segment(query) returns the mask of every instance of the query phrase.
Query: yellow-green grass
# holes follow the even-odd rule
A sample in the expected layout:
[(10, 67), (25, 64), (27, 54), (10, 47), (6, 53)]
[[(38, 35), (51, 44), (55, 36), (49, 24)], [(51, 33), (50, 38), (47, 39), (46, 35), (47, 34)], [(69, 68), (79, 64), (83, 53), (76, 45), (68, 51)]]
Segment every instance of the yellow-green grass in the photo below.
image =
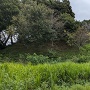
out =
[[(44, 90), (41, 88), (48, 88), (45, 90), (53, 90), (53, 89), (58, 87), (59, 86), (60, 88), (63, 84), (64, 85), (63, 90), (68, 90), (70, 89), (64, 89), (66, 85), (67, 86), (68, 84), (68, 87), (65, 88), (71, 88), (70, 90), (78, 90), (80, 89), (71, 89), (74, 87), (75, 88), (74, 85), (73, 87), (69, 87), (71, 86), (74, 84), (81, 84), (81, 87), (84, 88), (86, 88), (83, 85), (86, 83), (90, 81), (90, 63), (87, 63), (79, 64), (71, 62), (64, 62), (66, 63), (49, 64), (45, 64), (31, 65), (30, 63), (26, 64), (12, 63), (1, 63), (0, 66), (0, 90)], [(61, 90), (63, 89), (58, 88), (60, 89), (55, 89), (57, 90)], [(90, 85), (86, 86), (88, 88), (90, 88), (89, 86)], [(84, 90), (83, 88), (82, 90)], [(57, 84), (57, 87), (56, 86)]]

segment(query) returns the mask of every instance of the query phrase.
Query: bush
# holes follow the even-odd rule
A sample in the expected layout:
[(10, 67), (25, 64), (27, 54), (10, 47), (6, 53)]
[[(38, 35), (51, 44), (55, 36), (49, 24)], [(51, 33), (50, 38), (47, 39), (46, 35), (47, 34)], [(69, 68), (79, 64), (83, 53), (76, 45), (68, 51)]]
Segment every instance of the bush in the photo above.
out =
[(45, 63), (49, 62), (49, 57), (48, 56), (38, 55), (34, 53), (33, 55), (27, 54), (26, 59), (27, 61), (33, 63), (34, 64)]
[(25, 55), (21, 54), (19, 56), (19, 61), (22, 62), (31, 62), (33, 64), (37, 64), (50, 63), (56, 63), (62, 61), (61, 57), (50, 57), (42, 55), (37, 55), (35, 52), (33, 55), (29, 54), (23, 54)]
[(88, 52), (90, 52), (90, 44), (87, 44), (83, 46), (80, 50)]
[(79, 63), (83, 63), (88, 62), (90, 61), (90, 56), (80, 55), (76, 56), (73, 56), (71, 60), (71, 61)]

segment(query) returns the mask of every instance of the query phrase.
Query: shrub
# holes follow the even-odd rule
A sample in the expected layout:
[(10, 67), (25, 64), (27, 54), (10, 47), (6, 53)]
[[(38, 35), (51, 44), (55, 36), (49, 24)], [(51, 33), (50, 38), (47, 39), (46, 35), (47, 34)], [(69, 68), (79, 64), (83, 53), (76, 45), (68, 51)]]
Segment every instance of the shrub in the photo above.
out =
[(28, 61), (34, 64), (44, 63), (49, 61), (49, 57), (48, 56), (38, 55), (34, 53), (33, 55), (27, 54), (26, 59)]
[(83, 63), (88, 62), (90, 61), (90, 56), (86, 55), (88, 56), (82, 55), (79, 54), (78, 56), (73, 56), (71, 60), (71, 61), (79, 63)]

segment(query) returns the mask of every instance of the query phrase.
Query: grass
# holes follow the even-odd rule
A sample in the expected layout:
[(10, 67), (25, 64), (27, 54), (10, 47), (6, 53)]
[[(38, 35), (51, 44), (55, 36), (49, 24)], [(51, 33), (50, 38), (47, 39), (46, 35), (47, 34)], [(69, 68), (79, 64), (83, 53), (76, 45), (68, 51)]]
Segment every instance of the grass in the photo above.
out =
[[(48, 64), (44, 64), (32, 65), (30, 63), (26, 64), (14, 63), (1, 63), (0, 66), (0, 90), (85, 90), (85, 88), (89, 88), (88, 90), (90, 90), (90, 87), (89, 85), (84, 85), (88, 82), (90, 82), (90, 63), (76, 64), (78, 63), (69, 62), (65, 62), (67, 63)], [(75, 89), (77, 88), (82, 88), (80, 89)], [(61, 89), (59, 88), (62, 87)], [(47, 88), (45, 89), (42, 88)], [(65, 88), (70, 88), (68, 89)]]
[[(11, 46), (2, 51), (0, 51), (0, 61), (5, 63), (0, 63), (0, 90), (90, 90), (90, 44), (88, 44), (82, 47), (81, 47), (79, 51), (74, 49), (60, 50), (59, 51), (51, 49), (45, 51), (46, 47), (44, 50), (38, 51), (38, 47), (37, 49), (36, 47), (34, 51), (32, 51), (33, 49), (32, 47), (28, 49), (27, 47), (27, 49), (23, 46), (18, 47), (18, 45), (14, 46)], [(36, 54), (32, 52), (34, 52), (39, 52)], [(43, 55), (40, 54), (44, 53), (43, 54)], [(76, 63), (77, 62), (79, 63)]]
[(73, 85), (70, 87), (66, 86), (65, 88), (65, 86), (59, 87), (60, 86), (55, 86), (53, 90), (90, 90), (90, 82), (88, 85), (88, 83), (84, 85), (76, 84), (77, 85)]

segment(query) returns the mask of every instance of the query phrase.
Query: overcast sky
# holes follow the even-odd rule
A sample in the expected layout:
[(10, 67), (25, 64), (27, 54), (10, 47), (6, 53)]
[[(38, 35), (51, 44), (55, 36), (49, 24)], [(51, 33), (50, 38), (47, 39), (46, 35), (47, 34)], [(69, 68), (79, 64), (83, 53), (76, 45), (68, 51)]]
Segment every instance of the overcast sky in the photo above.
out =
[(75, 14), (76, 20), (81, 20), (79, 21), (86, 20), (90, 19), (90, 0), (70, 0), (73, 11)]

